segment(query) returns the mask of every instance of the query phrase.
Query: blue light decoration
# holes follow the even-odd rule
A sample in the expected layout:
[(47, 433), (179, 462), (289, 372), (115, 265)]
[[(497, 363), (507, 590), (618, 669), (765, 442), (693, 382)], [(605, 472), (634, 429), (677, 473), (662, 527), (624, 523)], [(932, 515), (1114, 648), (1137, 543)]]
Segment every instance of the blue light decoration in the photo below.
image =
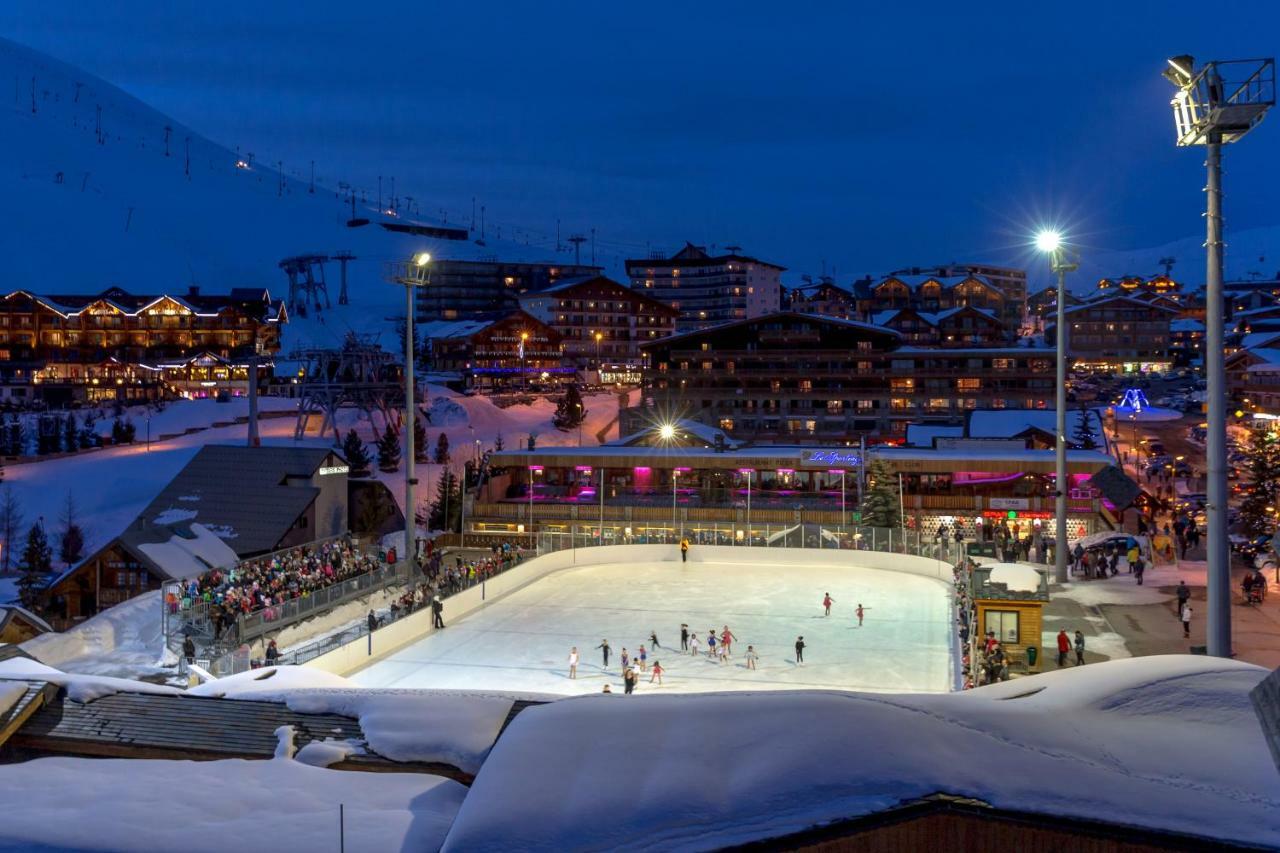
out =
[(1132, 409), (1136, 413), (1140, 413), (1150, 405), (1143, 390), (1139, 388), (1130, 388), (1125, 391), (1119, 407)]

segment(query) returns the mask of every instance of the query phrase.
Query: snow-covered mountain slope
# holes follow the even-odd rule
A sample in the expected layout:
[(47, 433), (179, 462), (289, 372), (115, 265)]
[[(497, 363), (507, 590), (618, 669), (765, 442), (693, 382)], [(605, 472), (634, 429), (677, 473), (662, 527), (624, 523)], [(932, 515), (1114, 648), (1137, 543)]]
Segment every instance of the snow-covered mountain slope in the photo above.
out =
[[(183, 292), (194, 283), (210, 294), (241, 286), (266, 286), (279, 296), (288, 292), (279, 261), (292, 255), (349, 250), (358, 258), (350, 266), (351, 305), (292, 323), (286, 331), (286, 349), (301, 342), (334, 343), (347, 329), (388, 328), (383, 319), (403, 312), (403, 291), (383, 280), (384, 261), (403, 260), (424, 249), (439, 258), (476, 259), (493, 256), (514, 260), (569, 260), (572, 255), (543, 246), (488, 239), (488, 244), (389, 232), (378, 223), (409, 221), (377, 211), (375, 197), (357, 205), (356, 216), (372, 220), (368, 226), (349, 228), (352, 210), (348, 194), (318, 178), (312, 192), (311, 178), (252, 158), (249, 152), (229, 150), (157, 111), (118, 88), (79, 69), (0, 38), (0, 78), (6, 85), (0, 100), (0, 132), (5, 156), (0, 161), (0, 195), (11, 205), (0, 232), (0, 248), (8, 268), (5, 290), (22, 287), (39, 292), (97, 293), (115, 284), (133, 292)], [(330, 265), (330, 297), (336, 302), (338, 271)], [(297, 172), (308, 170), (308, 164), (293, 164)], [(422, 225), (442, 224), (415, 218)]]

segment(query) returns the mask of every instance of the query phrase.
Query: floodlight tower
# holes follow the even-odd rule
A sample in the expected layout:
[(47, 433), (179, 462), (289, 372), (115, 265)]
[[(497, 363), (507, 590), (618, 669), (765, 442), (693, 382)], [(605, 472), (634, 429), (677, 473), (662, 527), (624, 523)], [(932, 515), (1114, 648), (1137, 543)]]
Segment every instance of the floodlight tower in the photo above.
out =
[(1221, 145), (1237, 141), (1255, 127), (1275, 101), (1275, 72), (1273, 59), (1207, 62), (1197, 71), (1191, 55), (1172, 57), (1161, 74), (1178, 89), (1172, 102), (1178, 146), (1206, 146), (1207, 185), (1206, 242), (1206, 336), (1205, 367), (1207, 387), (1207, 584), (1208, 606), (1206, 638), (1208, 655), (1231, 657), (1230, 590), (1230, 558), (1226, 519), (1228, 496), (1226, 472), (1226, 394), (1224, 374), (1222, 274)]
[(399, 267), (398, 273), (392, 277), (392, 281), (404, 285), (406, 295), (405, 368), (405, 510), (404, 559), (409, 560), (416, 558), (416, 506), (414, 493), (417, 480), (414, 475), (415, 443), (414, 361), (414, 294), (417, 287), (430, 285), (431, 267), (431, 255), (425, 251), (413, 256), (412, 261)]
[(1069, 580), (1067, 555), (1068, 541), (1067, 531), (1066, 400), (1066, 350), (1067, 328), (1065, 313), (1065, 273), (1078, 269), (1078, 257), (1069, 251), (1058, 232), (1045, 229), (1036, 236), (1036, 245), (1039, 250), (1049, 255), (1051, 269), (1057, 276), (1056, 315), (1056, 352), (1055, 485), (1055, 582), (1065, 583)]

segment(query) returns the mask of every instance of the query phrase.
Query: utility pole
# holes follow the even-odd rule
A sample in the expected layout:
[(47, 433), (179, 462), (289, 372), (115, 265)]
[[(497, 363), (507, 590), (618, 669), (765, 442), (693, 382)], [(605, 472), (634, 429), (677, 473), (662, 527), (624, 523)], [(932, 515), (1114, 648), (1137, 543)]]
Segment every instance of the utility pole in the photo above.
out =
[(580, 234), (573, 234), (566, 240), (574, 245), (575, 255), (575, 265), (580, 266), (580, 248), (582, 243), (586, 242), (586, 238)]

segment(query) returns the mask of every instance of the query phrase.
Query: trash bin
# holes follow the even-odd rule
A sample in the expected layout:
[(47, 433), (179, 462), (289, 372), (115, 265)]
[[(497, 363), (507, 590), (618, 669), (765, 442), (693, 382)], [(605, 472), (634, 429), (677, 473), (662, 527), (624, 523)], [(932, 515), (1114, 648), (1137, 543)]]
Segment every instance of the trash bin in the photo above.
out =
[(1189, 650), (1191, 655), (1208, 655), (1207, 646), (1203, 645), (1192, 645)]
[(1038, 648), (1034, 646), (1027, 646), (1026, 651), (1027, 667), (1035, 667), (1036, 665), (1038, 654)]

